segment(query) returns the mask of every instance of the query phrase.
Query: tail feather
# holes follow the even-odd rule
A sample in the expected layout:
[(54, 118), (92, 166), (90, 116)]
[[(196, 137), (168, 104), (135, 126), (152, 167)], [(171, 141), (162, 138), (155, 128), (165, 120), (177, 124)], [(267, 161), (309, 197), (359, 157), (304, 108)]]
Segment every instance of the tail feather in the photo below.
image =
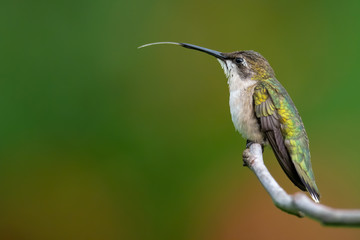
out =
[(301, 179), (310, 195), (311, 195), (312, 199), (317, 203), (321, 202), (320, 201), (320, 194), (318, 190), (317, 189), (316, 185), (313, 186), (311, 185), (301, 177)]

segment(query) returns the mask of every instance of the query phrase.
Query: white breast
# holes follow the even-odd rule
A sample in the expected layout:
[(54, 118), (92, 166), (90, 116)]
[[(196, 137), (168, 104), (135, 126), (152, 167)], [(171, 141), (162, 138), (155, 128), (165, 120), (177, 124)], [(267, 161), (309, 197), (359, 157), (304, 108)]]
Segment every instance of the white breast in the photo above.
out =
[(230, 106), (231, 117), (236, 130), (240, 132), (244, 138), (250, 140), (254, 142), (263, 143), (264, 136), (260, 129), (253, 107), (253, 93), (256, 81), (249, 79), (241, 79), (239, 75), (235, 72), (231, 61), (227, 61), (226, 65), (220, 64), (223, 66), (225, 73), (228, 78), (228, 82), (230, 94), (229, 104)]
[(250, 88), (230, 91), (230, 97), (229, 101), (231, 116), (234, 125), (237, 131), (241, 133), (244, 138), (250, 140), (254, 142), (263, 143), (264, 138), (263, 133), (260, 132), (260, 128), (257, 120), (254, 114), (252, 94), (253, 92), (253, 87), (248, 87)]

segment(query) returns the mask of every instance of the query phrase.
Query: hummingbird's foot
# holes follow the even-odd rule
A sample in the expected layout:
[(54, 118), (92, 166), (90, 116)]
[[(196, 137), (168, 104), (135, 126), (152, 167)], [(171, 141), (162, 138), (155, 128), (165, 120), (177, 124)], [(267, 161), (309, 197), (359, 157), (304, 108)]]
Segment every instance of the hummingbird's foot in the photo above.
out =
[(250, 147), (254, 142), (251, 141), (247, 139), (246, 142), (246, 148), (250, 148)]
[[(253, 142), (249, 140), (247, 140), (246, 143), (246, 148), (243, 152), (243, 166), (248, 166), (248, 163), (252, 161), (251, 160), (250, 158), (252, 157), (250, 151), (250, 149), (249, 149), (251, 145), (255, 143), (256, 142)], [(264, 150), (264, 144), (261, 144), (262, 152), (263, 154)]]
[[(252, 141), (247, 139), (246, 144), (246, 149), (250, 148), (250, 146), (254, 143), (256, 142), (252, 142)], [(261, 144), (262, 150), (262, 154), (264, 151), (264, 144)]]
[(243, 166), (249, 167), (249, 163), (251, 163), (252, 153), (251, 155), (250, 150), (251, 149), (247, 148), (243, 151)]
[(250, 151), (250, 147), (254, 142), (251, 141), (247, 139), (246, 144), (246, 148), (243, 152), (243, 166), (248, 166), (248, 162), (249, 162), (251, 156)]

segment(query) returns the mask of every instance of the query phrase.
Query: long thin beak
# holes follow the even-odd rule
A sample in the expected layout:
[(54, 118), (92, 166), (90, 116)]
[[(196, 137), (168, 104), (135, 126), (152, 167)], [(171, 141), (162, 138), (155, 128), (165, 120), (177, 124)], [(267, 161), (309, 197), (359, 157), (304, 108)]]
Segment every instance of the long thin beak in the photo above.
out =
[(215, 57), (219, 59), (224, 60), (227, 58), (225, 54), (220, 52), (202, 47), (191, 44), (186, 43), (168, 42), (154, 42), (156, 43), (151, 43), (143, 45), (137, 48), (141, 48), (153, 45), (164, 44), (169, 44), (178, 45), (186, 48), (200, 51), (206, 53)]

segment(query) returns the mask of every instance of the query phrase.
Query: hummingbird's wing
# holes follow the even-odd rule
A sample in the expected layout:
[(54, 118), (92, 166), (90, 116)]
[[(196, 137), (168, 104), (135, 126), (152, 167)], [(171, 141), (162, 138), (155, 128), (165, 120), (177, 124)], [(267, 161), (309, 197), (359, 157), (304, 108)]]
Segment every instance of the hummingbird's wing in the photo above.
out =
[(281, 132), (281, 128), (279, 119), (280, 117), (277, 112), (276, 108), (265, 87), (261, 84), (255, 87), (254, 93), (255, 111), (257, 117), (260, 121), (261, 129), (265, 134), (272, 148), (279, 163), (284, 171), (292, 182), (302, 190), (306, 191), (306, 189), (299, 176), (284, 143), (284, 139)]
[(261, 125), (261, 129), (265, 134), (274, 152), (276, 157), (282, 168), (292, 182), (303, 191), (308, 190), (315, 201), (319, 201), (319, 193), (315, 182), (310, 160), (310, 155), (307, 136), (301, 119), (291, 99), (286, 91), (276, 79), (271, 79), (266, 82), (261, 82), (254, 88), (254, 95), (255, 113)]

